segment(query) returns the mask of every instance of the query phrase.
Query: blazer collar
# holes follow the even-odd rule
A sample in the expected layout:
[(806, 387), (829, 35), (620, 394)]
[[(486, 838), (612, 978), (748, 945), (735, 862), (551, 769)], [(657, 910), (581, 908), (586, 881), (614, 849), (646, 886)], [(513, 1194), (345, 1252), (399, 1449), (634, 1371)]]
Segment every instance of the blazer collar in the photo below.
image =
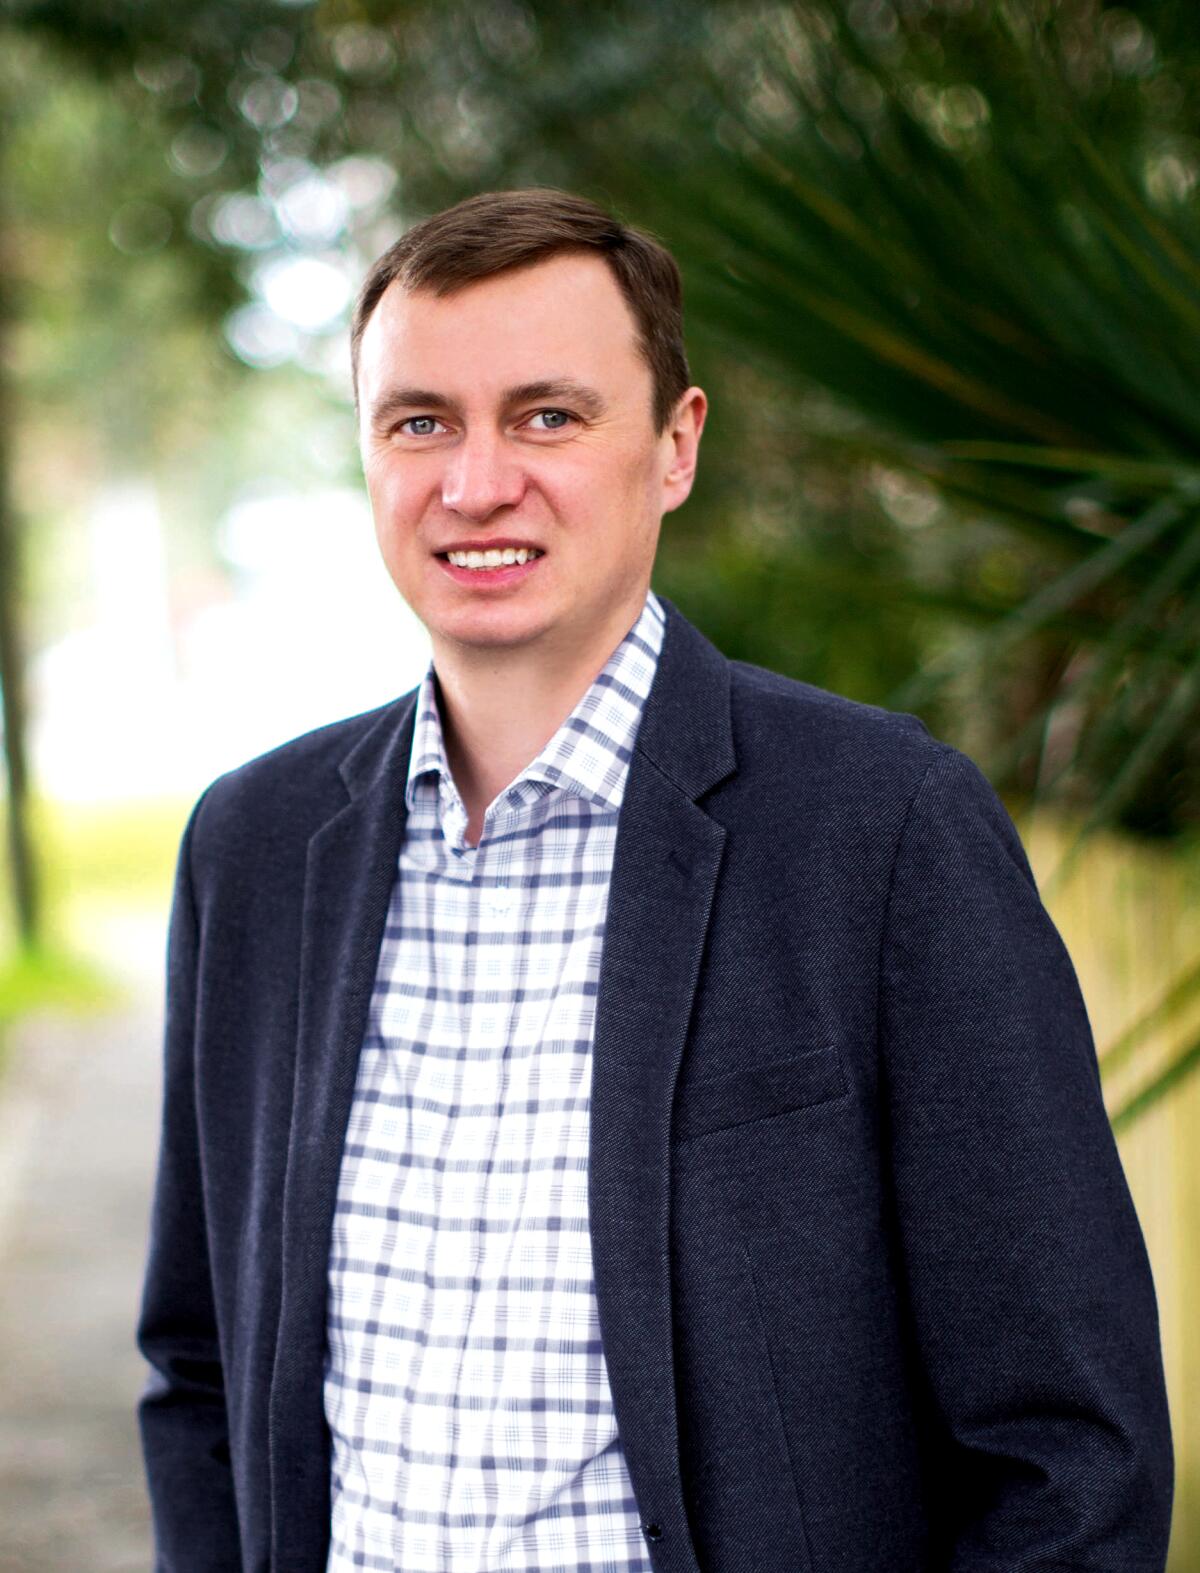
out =
[(356, 800), (375, 790), (387, 789), (399, 772), (401, 800), (406, 779), (415, 722), (418, 687), (385, 707), (374, 724), (354, 745), (341, 761), (338, 770), (352, 800)]
[(663, 646), (654, 683), (645, 706), (635, 748), (687, 797), (695, 801), (731, 774), (736, 767), (732, 730), (730, 669), (728, 660), (665, 598), (659, 597), (667, 613)]
[[(654, 682), (644, 708), (635, 748), (686, 796), (695, 801), (736, 769), (732, 731), (729, 662), (668, 598), (658, 597), (666, 613), (666, 627)], [(394, 779), (397, 771), (406, 779), (413, 736), (419, 688), (388, 705), (343, 759), (338, 769), (352, 800)]]

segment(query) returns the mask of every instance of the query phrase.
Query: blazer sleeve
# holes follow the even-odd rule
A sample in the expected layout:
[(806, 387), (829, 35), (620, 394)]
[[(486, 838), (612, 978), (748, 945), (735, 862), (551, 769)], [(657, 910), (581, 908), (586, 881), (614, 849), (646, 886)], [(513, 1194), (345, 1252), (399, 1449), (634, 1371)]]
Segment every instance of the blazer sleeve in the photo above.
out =
[(151, 1221), (149, 1252), (136, 1341), (152, 1370), (139, 1405), (139, 1420), (154, 1522), (157, 1573), (233, 1573), (242, 1566), (230, 1455), (220, 1344), (209, 1265), (194, 1091), (193, 1039), (197, 997), (198, 929), (191, 873), (192, 841), (202, 799), (185, 830), (178, 862), (168, 950), (162, 1134)]
[(944, 1428), (944, 1477), (930, 1482), (950, 1536), (944, 1565), (956, 1573), (1160, 1572), (1165, 1563), (1172, 1493), (1172, 1457), (1154, 1292), (1145, 1248), (1107, 1118), (1087, 1015), (1070, 959), (1042, 903), (1017, 833), (990, 785), (968, 758), (946, 748), (932, 764), (911, 807), (897, 853), (883, 941), (880, 1015), (892, 1178), (910, 1307), (931, 1400)]

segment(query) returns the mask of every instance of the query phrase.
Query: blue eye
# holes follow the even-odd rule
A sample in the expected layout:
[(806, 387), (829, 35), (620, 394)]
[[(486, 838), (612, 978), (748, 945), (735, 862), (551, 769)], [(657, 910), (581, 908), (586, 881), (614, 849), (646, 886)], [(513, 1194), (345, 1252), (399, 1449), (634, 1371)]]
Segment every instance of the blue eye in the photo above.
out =
[(435, 418), (427, 416), (409, 417), (402, 425), (402, 429), (407, 429), (409, 435), (418, 436), (432, 435), (438, 424)]
[(562, 429), (573, 417), (566, 411), (549, 409), (540, 411), (533, 417), (533, 421), (542, 423), (541, 427), (536, 429), (555, 430)]

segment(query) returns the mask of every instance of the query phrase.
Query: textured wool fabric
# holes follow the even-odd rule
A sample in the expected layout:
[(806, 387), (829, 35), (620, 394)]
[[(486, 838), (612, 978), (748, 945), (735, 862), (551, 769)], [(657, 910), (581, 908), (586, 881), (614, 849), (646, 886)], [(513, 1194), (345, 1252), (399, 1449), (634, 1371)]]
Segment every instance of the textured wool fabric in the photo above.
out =
[(618, 818), (633, 742), (662, 642), (663, 612), (650, 594), (638, 619), (554, 737), (487, 810), (477, 847), (466, 842), (467, 815), (447, 764), (432, 669), (420, 689), (406, 792), (407, 820), (349, 1117), (331, 1244), (325, 1408), (333, 1439), (331, 1573), (365, 1569), (416, 1573), (488, 1573), (489, 1569), (621, 1573), (650, 1568), (608, 1389), (593, 1283), (587, 1211), (588, 1145), (594, 1010)]
[[(1171, 1514), (1172, 1458), (1153, 1282), (1103, 1104), (1084, 1001), (1008, 816), (979, 770), (918, 723), (725, 658), (665, 599), (666, 628), (619, 811), (593, 1037), (587, 1199), (595, 1290), (611, 1397), (651, 1564), (667, 1573), (1162, 1573)], [(140, 1415), (160, 1573), (323, 1573), (329, 1551), (331, 1440), (322, 1402), (330, 1248), (343, 1150), (404, 831), (416, 694), (287, 744), (216, 782), (196, 809), (181, 847), (170, 943), (163, 1136), (138, 1341), (152, 1368)]]

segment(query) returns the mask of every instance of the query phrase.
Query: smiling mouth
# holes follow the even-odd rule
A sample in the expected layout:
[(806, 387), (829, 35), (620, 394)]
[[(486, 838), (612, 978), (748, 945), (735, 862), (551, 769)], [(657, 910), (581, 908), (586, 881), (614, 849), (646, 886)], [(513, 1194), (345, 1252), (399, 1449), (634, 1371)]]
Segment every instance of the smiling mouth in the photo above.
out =
[(473, 570), (493, 570), (506, 566), (521, 565), (545, 555), (540, 549), (529, 547), (506, 547), (500, 548), (457, 550), (436, 554), (443, 560), (458, 568)]

